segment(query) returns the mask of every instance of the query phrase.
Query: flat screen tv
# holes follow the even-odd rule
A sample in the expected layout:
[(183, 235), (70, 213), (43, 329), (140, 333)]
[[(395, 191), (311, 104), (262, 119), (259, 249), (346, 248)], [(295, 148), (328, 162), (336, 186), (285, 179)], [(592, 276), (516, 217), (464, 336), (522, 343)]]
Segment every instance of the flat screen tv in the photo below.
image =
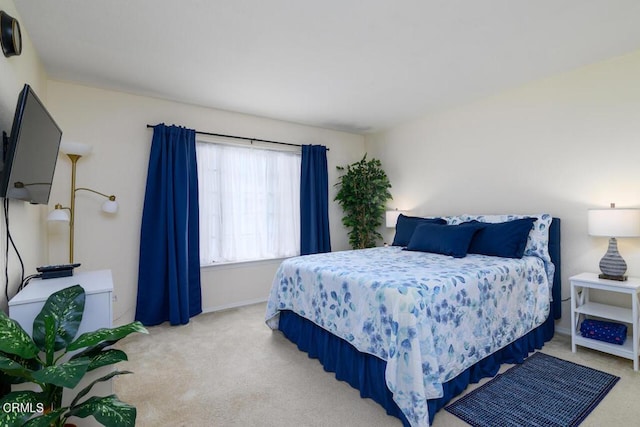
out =
[(3, 156), (2, 169), (0, 173), (0, 197), (23, 200), (35, 204), (48, 204), (50, 192), (62, 134), (61, 130), (30, 86), (26, 83), (19, 95), (10, 136), (3, 135)]

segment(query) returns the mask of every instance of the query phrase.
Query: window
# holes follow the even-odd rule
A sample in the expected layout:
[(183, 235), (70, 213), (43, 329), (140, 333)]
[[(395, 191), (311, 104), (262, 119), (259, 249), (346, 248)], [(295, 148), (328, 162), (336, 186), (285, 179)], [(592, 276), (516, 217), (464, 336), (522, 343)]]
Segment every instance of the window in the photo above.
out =
[(200, 265), (209, 265), (220, 262), (233, 262), (287, 257), (298, 255), (300, 246), (300, 222), (299, 205), (301, 153), (201, 142), (197, 142), (200, 228)]

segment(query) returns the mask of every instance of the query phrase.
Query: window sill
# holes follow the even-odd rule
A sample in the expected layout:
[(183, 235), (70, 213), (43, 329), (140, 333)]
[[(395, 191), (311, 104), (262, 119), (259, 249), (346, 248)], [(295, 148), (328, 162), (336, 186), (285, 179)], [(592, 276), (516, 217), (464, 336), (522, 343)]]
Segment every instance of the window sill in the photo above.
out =
[(245, 261), (225, 262), (221, 262), (213, 264), (203, 265), (200, 266), (201, 270), (205, 271), (208, 270), (227, 269), (242, 268), (265, 265), (268, 265), (281, 262), (288, 258), (286, 257), (284, 258), (274, 258), (270, 259), (250, 260)]

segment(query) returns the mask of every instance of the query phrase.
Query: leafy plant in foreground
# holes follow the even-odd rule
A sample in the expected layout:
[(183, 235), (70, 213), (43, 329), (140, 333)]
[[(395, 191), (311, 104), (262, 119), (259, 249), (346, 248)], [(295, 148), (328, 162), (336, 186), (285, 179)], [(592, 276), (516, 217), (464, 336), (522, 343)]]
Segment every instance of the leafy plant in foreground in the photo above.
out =
[(83, 400), (95, 384), (131, 372), (115, 370), (95, 380), (79, 392), (68, 406), (62, 406), (63, 389), (74, 389), (87, 373), (101, 367), (127, 360), (127, 356), (122, 350), (110, 348), (116, 342), (134, 332), (148, 333), (139, 321), (114, 328), (103, 328), (76, 336), (84, 313), (85, 293), (81, 286), (76, 285), (57, 292), (51, 295), (34, 321), (33, 328), (33, 338), (29, 336), (19, 324), (0, 311), (0, 371), (12, 384), (33, 383), (39, 387), (39, 391), (13, 391), (0, 399), (0, 427), (22, 426), (29, 427), (62, 427), (70, 416), (83, 418), (91, 416), (106, 427), (120, 427), (135, 426), (136, 408), (123, 402), (114, 395), (100, 397), (96, 396)]

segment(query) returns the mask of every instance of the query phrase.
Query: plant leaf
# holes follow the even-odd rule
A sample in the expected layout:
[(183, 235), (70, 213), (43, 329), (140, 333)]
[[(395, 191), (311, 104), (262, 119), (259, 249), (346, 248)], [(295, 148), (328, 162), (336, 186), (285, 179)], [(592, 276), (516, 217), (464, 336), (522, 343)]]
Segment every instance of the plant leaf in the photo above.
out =
[[(88, 357), (91, 361), (88, 371), (91, 371), (100, 367), (103, 366), (128, 360), (127, 355), (122, 351), (113, 349), (103, 350), (106, 348), (115, 343), (115, 341), (104, 341), (91, 347), (89, 347), (75, 354), (71, 358), (71, 360), (80, 358), (81, 357)], [(113, 353), (115, 354), (108, 356), (112, 359), (103, 359), (105, 353)], [(111, 361), (105, 364), (106, 360), (110, 360)], [(120, 354), (117, 357), (116, 354)]]
[(54, 424), (54, 422), (60, 419), (60, 418), (68, 408), (63, 407), (31, 419), (22, 426), (25, 427), (49, 427)]
[(88, 368), (88, 372), (89, 371), (105, 366), (128, 360), (128, 358), (125, 352), (117, 349), (108, 349), (110, 350), (103, 351), (96, 354), (91, 358), (91, 362)]
[[(23, 412), (24, 409), (30, 408), (37, 411), (37, 404), (40, 403), (40, 394), (33, 391), (18, 391), (16, 392), (12, 392), (4, 396), (0, 401), (0, 426), (5, 427), (22, 426), (25, 421), (35, 413), (33, 412)], [(15, 411), (11, 406), (8, 411), (6, 406), (11, 404), (18, 404)]]
[(101, 397), (94, 396), (71, 410), (68, 415), (83, 418), (93, 415), (96, 420), (107, 427), (135, 427), (135, 422), (137, 413), (136, 408), (119, 400), (116, 395), (109, 395), (111, 396)]
[[(95, 345), (87, 348), (75, 354), (71, 358), (71, 360), (83, 357), (87, 357), (93, 359), (99, 354), (103, 353), (103, 349), (112, 345), (116, 342), (114, 341), (104, 341)], [(90, 364), (89, 370), (95, 369)], [(126, 360), (128, 359), (123, 359)]]
[(19, 363), (4, 356), (0, 355), (0, 371), (1, 371), (11, 376), (15, 376), (28, 379), (32, 379), (32, 371)]
[(13, 354), (25, 359), (32, 359), (36, 357), (39, 351), (31, 338), (17, 322), (7, 317), (5, 313), (0, 310), (0, 351), (10, 354)]
[(49, 366), (54, 364), (56, 332), (56, 323), (52, 316), (48, 315), (44, 317), (44, 324), (45, 336), (44, 345), (46, 361), (46, 365)]
[(71, 351), (96, 345), (104, 341), (111, 341), (116, 342), (134, 332), (147, 333), (148, 332), (139, 321), (137, 321), (115, 328), (102, 328), (95, 331), (82, 334), (77, 340), (68, 345), (67, 350)]
[(46, 339), (45, 318), (49, 316), (54, 322), (55, 338), (54, 351), (58, 351), (63, 349), (74, 339), (83, 316), (85, 301), (85, 291), (79, 284), (71, 287), (63, 289), (50, 295), (41, 311), (34, 320), (33, 327), (33, 340), (40, 350), (47, 352), (46, 345)]
[(59, 387), (74, 388), (84, 376), (91, 361), (89, 358), (81, 358), (68, 361), (57, 365), (45, 367), (38, 371), (33, 371), (33, 377), (36, 381), (46, 383), (52, 384)]
[(92, 382), (86, 387), (79, 392), (73, 400), (70, 405), (70, 409), (74, 409), (80, 399), (86, 395), (96, 383), (101, 382), (107, 381), (114, 377), (119, 375), (130, 374), (133, 372), (129, 371), (119, 371), (115, 370), (117, 371), (113, 371), (106, 375), (97, 379)]

